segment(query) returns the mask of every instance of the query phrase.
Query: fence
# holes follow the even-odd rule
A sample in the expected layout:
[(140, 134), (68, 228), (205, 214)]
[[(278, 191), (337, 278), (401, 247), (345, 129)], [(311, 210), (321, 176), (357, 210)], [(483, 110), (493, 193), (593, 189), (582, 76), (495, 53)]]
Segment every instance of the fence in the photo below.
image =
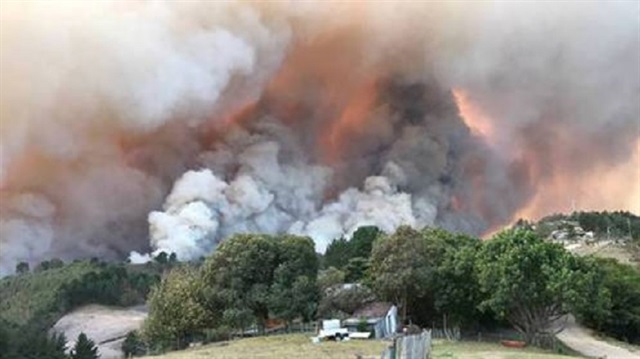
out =
[(381, 359), (425, 359), (430, 357), (431, 349), (431, 331), (423, 331), (421, 334), (404, 336), (401, 336), (394, 339), (394, 345), (383, 353)]
[(461, 340), (462, 334), (461, 336), (461, 331), (459, 327), (455, 327), (453, 328), (447, 328), (439, 329), (435, 328), (431, 329), (431, 335), (432, 339), (442, 339), (450, 341), (457, 341)]

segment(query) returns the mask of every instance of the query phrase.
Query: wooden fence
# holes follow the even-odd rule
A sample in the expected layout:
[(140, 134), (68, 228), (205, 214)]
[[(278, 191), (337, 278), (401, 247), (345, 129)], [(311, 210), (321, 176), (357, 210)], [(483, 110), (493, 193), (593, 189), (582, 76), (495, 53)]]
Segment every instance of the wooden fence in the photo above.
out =
[(394, 345), (385, 351), (382, 355), (381, 359), (425, 359), (430, 358), (432, 344), (431, 335), (431, 331), (423, 331), (421, 334), (395, 337), (394, 341)]

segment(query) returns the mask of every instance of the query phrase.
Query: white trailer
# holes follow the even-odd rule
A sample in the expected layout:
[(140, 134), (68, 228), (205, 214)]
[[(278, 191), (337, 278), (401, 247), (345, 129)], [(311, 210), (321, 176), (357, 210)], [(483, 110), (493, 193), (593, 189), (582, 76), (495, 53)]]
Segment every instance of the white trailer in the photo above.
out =
[(336, 319), (330, 320), (322, 320), (322, 326), (317, 337), (321, 339), (325, 338), (330, 339), (341, 340), (349, 338), (349, 333), (347, 328), (341, 327), (340, 320)]

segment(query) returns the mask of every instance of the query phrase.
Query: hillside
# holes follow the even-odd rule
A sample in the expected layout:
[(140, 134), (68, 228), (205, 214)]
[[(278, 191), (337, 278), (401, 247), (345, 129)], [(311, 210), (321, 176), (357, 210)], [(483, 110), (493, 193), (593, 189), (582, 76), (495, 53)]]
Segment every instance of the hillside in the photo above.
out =
[(77, 261), (66, 265), (61, 262), (58, 266), (10, 276), (0, 279), (0, 319), (18, 326), (31, 325), (43, 328), (49, 328), (66, 312), (85, 304), (95, 303), (126, 306), (144, 303), (145, 298), (150, 286), (158, 281), (161, 268), (152, 264), (143, 266), (135, 266), (116, 263), (112, 264), (95, 261)]
[(623, 264), (628, 264), (640, 268), (640, 217), (628, 212), (621, 211), (611, 212), (594, 212), (575, 212), (571, 214), (555, 214), (545, 217), (534, 223), (521, 220), (516, 223), (516, 227), (526, 227), (534, 230), (541, 236), (549, 240), (563, 244), (568, 251), (581, 256), (591, 255), (601, 258), (612, 258)]
[(63, 288), (73, 281), (81, 278), (89, 273), (96, 271), (96, 265), (86, 262), (77, 262), (58, 268), (49, 269), (45, 271), (28, 273), (4, 278), (0, 280), (0, 318), (19, 325), (24, 325), (34, 319), (43, 320), (42, 316), (55, 320), (63, 294)]

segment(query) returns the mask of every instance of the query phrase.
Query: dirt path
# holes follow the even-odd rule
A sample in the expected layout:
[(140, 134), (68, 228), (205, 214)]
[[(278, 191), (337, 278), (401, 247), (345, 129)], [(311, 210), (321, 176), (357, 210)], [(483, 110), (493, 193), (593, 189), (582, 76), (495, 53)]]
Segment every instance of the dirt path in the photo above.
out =
[(579, 326), (576, 322), (574, 316), (570, 316), (567, 322), (565, 329), (557, 335), (558, 339), (572, 349), (587, 357), (594, 358), (619, 359), (640, 359), (640, 351), (633, 351), (604, 341), (595, 337), (587, 330)]
[(122, 354), (120, 348), (125, 335), (130, 331), (139, 329), (146, 317), (146, 309), (143, 307), (117, 308), (95, 305), (90, 305), (78, 309), (66, 315), (57, 322), (52, 330), (59, 332), (63, 332), (69, 341), (68, 348), (73, 346), (79, 334), (83, 332), (97, 344), (101, 359), (121, 358)]

